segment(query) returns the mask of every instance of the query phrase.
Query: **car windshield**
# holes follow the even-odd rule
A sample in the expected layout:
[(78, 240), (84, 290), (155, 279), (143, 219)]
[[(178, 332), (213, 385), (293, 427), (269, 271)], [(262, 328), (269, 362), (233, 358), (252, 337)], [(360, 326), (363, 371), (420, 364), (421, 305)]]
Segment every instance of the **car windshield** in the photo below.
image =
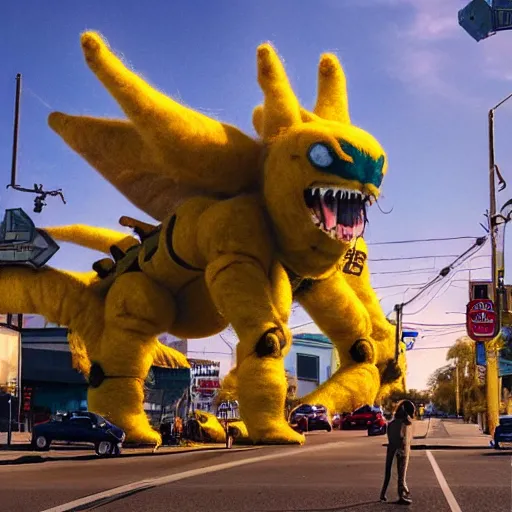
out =
[(372, 412), (372, 408), (371, 407), (367, 405), (360, 408), (353, 412), (353, 414), (367, 414)]
[(308, 405), (301, 405), (295, 412), (295, 414), (308, 414), (312, 412), (313, 412), (313, 410), (312, 406)]
[(102, 416), (95, 414), (96, 424), (100, 427), (102, 428), (108, 425), (109, 424)]

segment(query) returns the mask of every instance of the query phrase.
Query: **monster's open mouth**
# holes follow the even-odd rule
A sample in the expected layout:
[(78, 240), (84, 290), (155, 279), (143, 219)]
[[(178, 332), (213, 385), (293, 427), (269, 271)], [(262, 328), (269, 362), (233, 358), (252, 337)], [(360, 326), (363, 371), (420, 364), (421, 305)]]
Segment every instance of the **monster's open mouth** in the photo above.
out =
[(304, 196), (306, 204), (310, 211), (312, 219), (315, 225), (329, 235), (331, 238), (346, 242), (349, 242), (363, 234), (367, 219), (366, 214), (366, 207), (370, 202), (370, 198), (363, 195), (360, 191), (347, 189), (335, 188), (309, 188), (304, 191)]

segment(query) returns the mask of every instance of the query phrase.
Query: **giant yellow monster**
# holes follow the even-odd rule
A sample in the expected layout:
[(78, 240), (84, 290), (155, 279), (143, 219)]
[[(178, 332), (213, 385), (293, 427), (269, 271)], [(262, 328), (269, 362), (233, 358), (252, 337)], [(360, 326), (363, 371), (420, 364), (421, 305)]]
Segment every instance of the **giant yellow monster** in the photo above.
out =
[(39, 313), (70, 328), (90, 359), (89, 407), (126, 429), (129, 440), (159, 443), (158, 434), (150, 428), (142, 408), (142, 385), (151, 364), (162, 359), (172, 366), (188, 364), (179, 355), (157, 343), (155, 336), (163, 330), (188, 339), (213, 335), (231, 324), (238, 334), (237, 365), (226, 380), (226, 387), (239, 398), (241, 415), (252, 441), (267, 443), (303, 443), (304, 437), (290, 428), (284, 416), (286, 383), (283, 359), (293, 341), (287, 324), (293, 298), (299, 301), (339, 350), (341, 367), (329, 380), (301, 401), (325, 406), (332, 411), (350, 411), (404, 385), (405, 356), (395, 354), (394, 327), (386, 320), (370, 282), (364, 233), (367, 207), (376, 199), (388, 165), (385, 153), (374, 137), (350, 123), (345, 76), (335, 56), (327, 54), (320, 59), (318, 97), (313, 113), (302, 108), (292, 90), (279, 57), (268, 43), (257, 49), (258, 80), (264, 95), (263, 105), (255, 108), (253, 120), (259, 139), (253, 139), (237, 129), (182, 106), (156, 90), (123, 65), (96, 33), (86, 32), (81, 40), (87, 64), (123, 109), (129, 120), (113, 120), (51, 113), (48, 124), (128, 199), (159, 222), (153, 227), (124, 218), (123, 225), (134, 227), (141, 239), (82, 225), (48, 229), (52, 237), (111, 253), (113, 257), (94, 263), (95, 275), (77, 275), (46, 268), (41, 271), (5, 268), (0, 271), (1, 310)]

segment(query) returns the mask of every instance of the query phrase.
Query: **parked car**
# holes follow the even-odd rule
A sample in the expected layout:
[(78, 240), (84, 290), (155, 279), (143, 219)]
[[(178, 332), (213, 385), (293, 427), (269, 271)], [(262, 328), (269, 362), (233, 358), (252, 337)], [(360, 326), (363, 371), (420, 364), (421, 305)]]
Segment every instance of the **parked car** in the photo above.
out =
[(379, 412), (376, 416), (375, 420), (371, 422), (368, 426), (368, 436), (383, 435), (387, 434), (387, 422), (383, 415)]
[(332, 420), (332, 428), (335, 429), (341, 429), (341, 427), (344, 416), (345, 415), (337, 413), (333, 415)]
[(332, 429), (332, 421), (325, 407), (321, 405), (312, 405), (304, 404), (293, 411), (290, 417), (290, 423), (295, 426), (297, 430), (302, 431), (325, 430), (329, 433)]
[(494, 448), (498, 450), (502, 447), (502, 443), (512, 443), (512, 415), (507, 415), (499, 417), (499, 425), (496, 427), (494, 435)]
[(76, 443), (90, 443), (94, 444), (96, 455), (103, 456), (119, 455), (121, 452), (122, 444), (126, 437), (124, 431), (109, 422), (102, 417), (94, 413), (81, 411), (79, 412), (71, 412), (56, 416), (46, 422), (34, 426), (32, 433), (32, 444), (33, 448), (40, 451), (48, 450), (53, 441), (62, 441)]
[(368, 405), (366, 405), (350, 413), (345, 415), (342, 419), (341, 428), (343, 429), (366, 428), (376, 420), (378, 415), (382, 416), (381, 409), (377, 407), (373, 407)]

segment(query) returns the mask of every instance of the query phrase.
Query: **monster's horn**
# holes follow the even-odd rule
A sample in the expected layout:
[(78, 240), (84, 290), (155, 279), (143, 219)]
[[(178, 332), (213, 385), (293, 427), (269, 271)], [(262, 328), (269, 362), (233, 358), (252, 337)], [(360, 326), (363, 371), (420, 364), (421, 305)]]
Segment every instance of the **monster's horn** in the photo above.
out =
[(343, 69), (336, 56), (332, 54), (323, 54), (319, 63), (318, 80), (318, 95), (314, 113), (324, 119), (343, 123), (350, 124), (346, 78)]
[(96, 32), (85, 32), (80, 39), (87, 64), (125, 112), (146, 144), (154, 150), (159, 165), (166, 168), (169, 176), (177, 181), (206, 188), (216, 192), (218, 178), (211, 170), (213, 165), (226, 169), (234, 169), (230, 176), (232, 180), (231, 187), (235, 192), (246, 185), (244, 175), (240, 170), (256, 166), (260, 148), (256, 142), (236, 128), (217, 121), (183, 106), (153, 88), (123, 64)]
[(263, 105), (259, 105), (254, 108), (252, 118), (253, 126), (257, 134), (261, 137), (263, 134), (264, 113), (264, 109)]
[(277, 54), (270, 44), (266, 43), (259, 46), (257, 51), (258, 73), (258, 80), (264, 94), (263, 133), (263, 138), (266, 139), (277, 136), (281, 129), (290, 127), (294, 124), (301, 122), (300, 109), (298, 101), (291, 87), (282, 63)]

